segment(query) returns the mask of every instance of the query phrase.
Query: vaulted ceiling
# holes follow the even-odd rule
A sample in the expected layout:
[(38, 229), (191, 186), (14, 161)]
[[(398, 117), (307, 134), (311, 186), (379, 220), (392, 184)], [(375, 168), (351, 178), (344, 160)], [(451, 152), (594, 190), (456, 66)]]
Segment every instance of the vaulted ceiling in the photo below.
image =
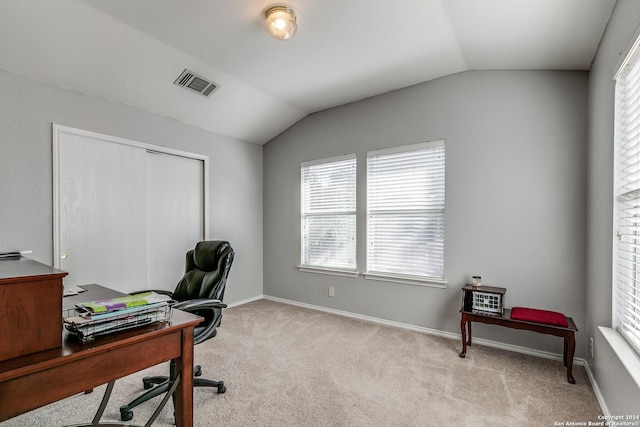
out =
[[(291, 0), (278, 4), (270, 0), (0, 0), (0, 69), (81, 93), (132, 106), (241, 140), (262, 145), (310, 113), (466, 70), (523, 69), (588, 70), (616, 0), (326, 0)], [(283, 42), (270, 37), (263, 26), (264, 11), (272, 5), (285, 4), (297, 12), (299, 28), (294, 38)], [(185, 68), (217, 83), (220, 88), (208, 98), (172, 84)]]

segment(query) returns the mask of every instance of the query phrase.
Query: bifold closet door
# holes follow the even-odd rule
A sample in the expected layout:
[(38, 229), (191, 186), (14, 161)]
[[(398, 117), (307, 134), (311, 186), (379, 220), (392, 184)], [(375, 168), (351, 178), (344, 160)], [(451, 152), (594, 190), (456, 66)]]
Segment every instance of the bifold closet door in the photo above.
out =
[(204, 234), (204, 209), (203, 198), (204, 166), (202, 160), (149, 151), (146, 158), (147, 184), (147, 283), (149, 288), (173, 290), (184, 273), (186, 252), (194, 247)]
[(146, 162), (146, 150), (139, 148), (105, 141), (80, 135), (66, 134), (59, 145), (59, 226), (60, 268), (70, 273), (65, 279), (65, 284), (77, 285), (95, 283), (126, 292), (146, 286), (147, 243), (146, 236), (147, 207), (145, 196), (147, 189), (147, 178), (144, 166)]

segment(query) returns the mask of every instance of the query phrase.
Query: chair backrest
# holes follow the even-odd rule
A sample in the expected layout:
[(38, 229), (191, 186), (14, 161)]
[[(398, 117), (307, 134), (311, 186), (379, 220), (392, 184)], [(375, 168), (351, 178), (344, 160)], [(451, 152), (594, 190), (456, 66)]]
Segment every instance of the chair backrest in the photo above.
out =
[(235, 254), (228, 241), (201, 241), (196, 244), (195, 248), (186, 253), (185, 274), (176, 287), (173, 293), (173, 300), (183, 301), (200, 298), (206, 298), (223, 300), (227, 279)]

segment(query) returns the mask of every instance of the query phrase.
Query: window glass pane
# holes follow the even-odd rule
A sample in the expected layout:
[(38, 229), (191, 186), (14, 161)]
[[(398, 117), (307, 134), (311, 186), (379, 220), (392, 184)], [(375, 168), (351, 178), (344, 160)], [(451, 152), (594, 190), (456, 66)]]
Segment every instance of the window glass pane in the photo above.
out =
[(307, 266), (355, 270), (356, 266), (356, 159), (354, 154), (335, 159), (303, 163), (301, 170), (302, 194), (302, 223), (301, 264)]
[(444, 220), (444, 211), (435, 211), (434, 212), (386, 214), (370, 215), (369, 220), (369, 234), (374, 237), (369, 247), (368, 256), (368, 263), (370, 271), (412, 275), (435, 278), (443, 278)]
[(354, 268), (356, 264), (355, 256), (356, 252), (355, 242), (356, 220), (355, 214), (343, 215), (305, 216), (303, 227), (305, 231), (303, 235), (305, 240), (303, 265), (321, 266), (339, 268)]
[(367, 166), (367, 272), (374, 273), (415, 276), (425, 279), (444, 279), (444, 230), (445, 208), (445, 153), (444, 140), (410, 146), (369, 152)]

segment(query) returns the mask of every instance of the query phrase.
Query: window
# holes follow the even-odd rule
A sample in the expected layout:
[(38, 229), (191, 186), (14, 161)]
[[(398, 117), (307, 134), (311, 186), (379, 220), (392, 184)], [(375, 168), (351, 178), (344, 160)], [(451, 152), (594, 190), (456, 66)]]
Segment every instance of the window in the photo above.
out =
[(616, 75), (615, 110), (615, 138), (614, 223), (617, 239), (614, 249), (613, 308), (613, 324), (640, 354), (640, 70), (638, 40), (636, 42)]
[(308, 267), (332, 270), (356, 271), (356, 158), (354, 154), (339, 157), (302, 163), (301, 168), (302, 198), (301, 217), (302, 234), (301, 269)]
[(367, 157), (367, 271), (366, 276), (371, 278), (392, 277), (403, 279), (411, 283), (436, 282), (444, 282), (445, 183), (445, 147), (444, 140), (368, 152)]

